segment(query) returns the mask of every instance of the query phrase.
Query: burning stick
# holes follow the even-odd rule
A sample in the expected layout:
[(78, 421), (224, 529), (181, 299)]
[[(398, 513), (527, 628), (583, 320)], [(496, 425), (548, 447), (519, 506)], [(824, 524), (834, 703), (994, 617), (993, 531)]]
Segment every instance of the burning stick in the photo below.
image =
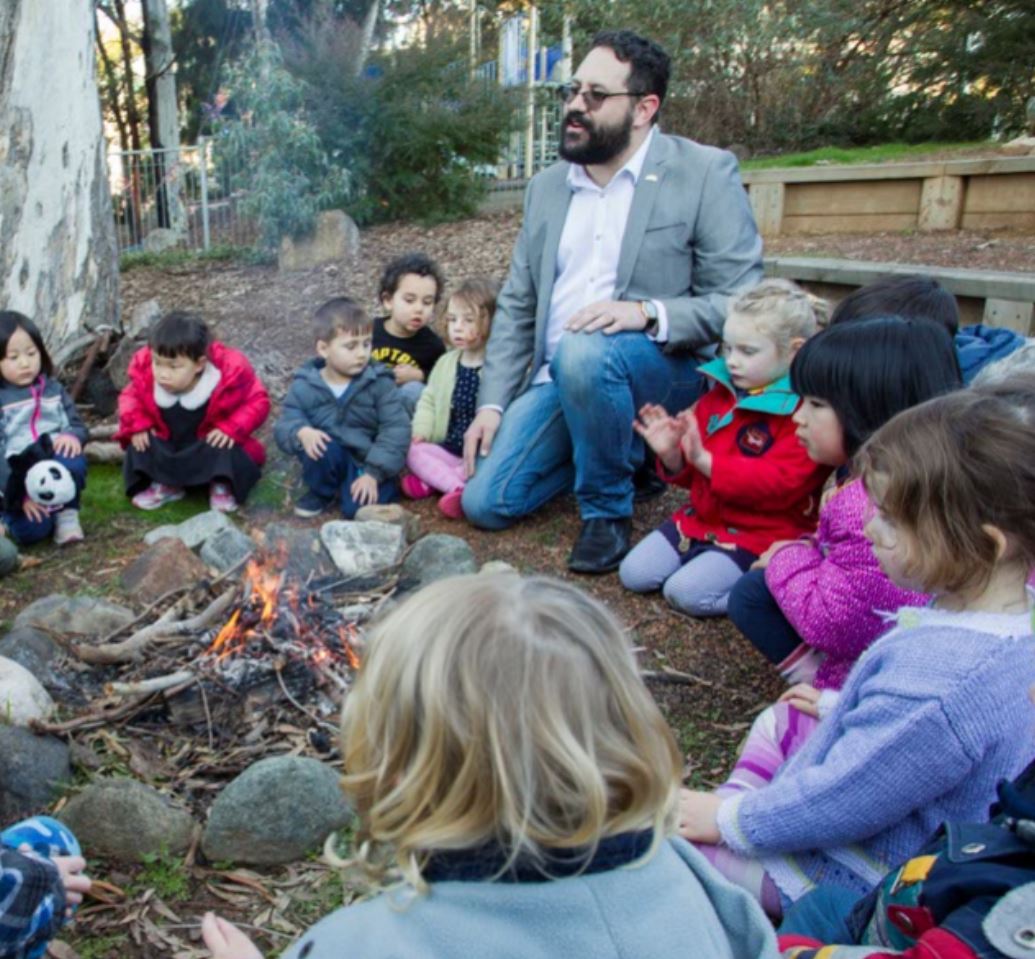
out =
[(159, 638), (187, 635), (208, 628), (230, 608), (238, 589), (234, 587), (227, 590), (210, 603), (204, 610), (192, 618), (178, 622), (157, 622), (136, 632), (124, 641), (98, 646), (77, 645), (72, 648), (82, 661), (92, 664), (109, 664), (125, 662), (138, 657), (150, 642)]

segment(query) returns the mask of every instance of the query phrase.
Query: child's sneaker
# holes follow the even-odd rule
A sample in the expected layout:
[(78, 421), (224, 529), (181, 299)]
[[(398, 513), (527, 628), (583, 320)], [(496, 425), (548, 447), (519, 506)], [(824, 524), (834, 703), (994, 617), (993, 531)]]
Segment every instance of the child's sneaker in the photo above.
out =
[(138, 508), (144, 510), (155, 510), (168, 503), (184, 498), (185, 492), (182, 488), (164, 485), (155, 481), (145, 489), (132, 497), (131, 502)]
[(210, 484), (210, 496), (209, 498), (210, 508), (217, 511), (227, 513), (236, 511), (238, 505), (230, 485), (224, 482), (217, 481)]
[(66, 508), (56, 514), (53, 538), (56, 545), (62, 546), (81, 541), (85, 538), (79, 519), (79, 510)]
[(299, 517), (304, 518), (310, 518), (318, 515), (324, 512), (330, 504), (330, 501), (319, 495), (310, 489), (298, 499), (294, 507), (294, 514)]
[(420, 499), (428, 497), (432, 494), (433, 490), (430, 486), (414, 474), (408, 474), (402, 478), (400, 484), (402, 492), (407, 498), (414, 499)]
[(452, 491), (443, 495), (438, 502), (438, 507), (441, 513), (452, 519), (460, 519), (464, 517), (464, 513), (462, 507), (462, 498), (463, 488), (459, 487)]

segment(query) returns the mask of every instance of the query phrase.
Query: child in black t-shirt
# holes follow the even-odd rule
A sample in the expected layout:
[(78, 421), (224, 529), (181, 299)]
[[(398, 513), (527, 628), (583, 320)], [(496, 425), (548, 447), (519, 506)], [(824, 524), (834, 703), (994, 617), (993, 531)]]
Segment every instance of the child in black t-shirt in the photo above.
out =
[(443, 292), (444, 281), (440, 268), (430, 257), (419, 253), (409, 253), (392, 260), (385, 268), (379, 284), (379, 300), (388, 314), (375, 320), (371, 359), (392, 369), (406, 409), (411, 416), (433, 366), (445, 350), (442, 339), (428, 327)]

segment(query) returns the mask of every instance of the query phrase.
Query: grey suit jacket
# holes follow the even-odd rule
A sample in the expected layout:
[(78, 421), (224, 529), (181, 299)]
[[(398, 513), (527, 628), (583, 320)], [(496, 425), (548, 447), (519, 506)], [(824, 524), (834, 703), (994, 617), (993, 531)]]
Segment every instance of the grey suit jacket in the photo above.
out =
[[(719, 340), (729, 296), (762, 280), (762, 245), (733, 154), (658, 132), (649, 149), (636, 187), (621, 246), (614, 299), (635, 301), (651, 298), (665, 303), (669, 325), (668, 352), (693, 352)], [(527, 385), (544, 361), (547, 323), (560, 240), (572, 193), (567, 181), (568, 162), (559, 162), (534, 177), (525, 191), (523, 223), (513, 253), (509, 274), (498, 300), (481, 382), (478, 404), (506, 407)]]

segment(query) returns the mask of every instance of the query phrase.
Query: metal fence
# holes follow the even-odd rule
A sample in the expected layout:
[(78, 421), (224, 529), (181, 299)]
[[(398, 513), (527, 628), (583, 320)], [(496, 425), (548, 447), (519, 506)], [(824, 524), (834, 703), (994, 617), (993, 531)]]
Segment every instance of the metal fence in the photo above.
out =
[(214, 245), (251, 245), (257, 236), (254, 224), (240, 211), (244, 193), (235, 186), (240, 182), (240, 172), (228, 156), (217, 154), (216, 143), (201, 137), (197, 145), (170, 149), (109, 152), (108, 167), (119, 252), (156, 252), (173, 247), (194, 250), (208, 250)]

